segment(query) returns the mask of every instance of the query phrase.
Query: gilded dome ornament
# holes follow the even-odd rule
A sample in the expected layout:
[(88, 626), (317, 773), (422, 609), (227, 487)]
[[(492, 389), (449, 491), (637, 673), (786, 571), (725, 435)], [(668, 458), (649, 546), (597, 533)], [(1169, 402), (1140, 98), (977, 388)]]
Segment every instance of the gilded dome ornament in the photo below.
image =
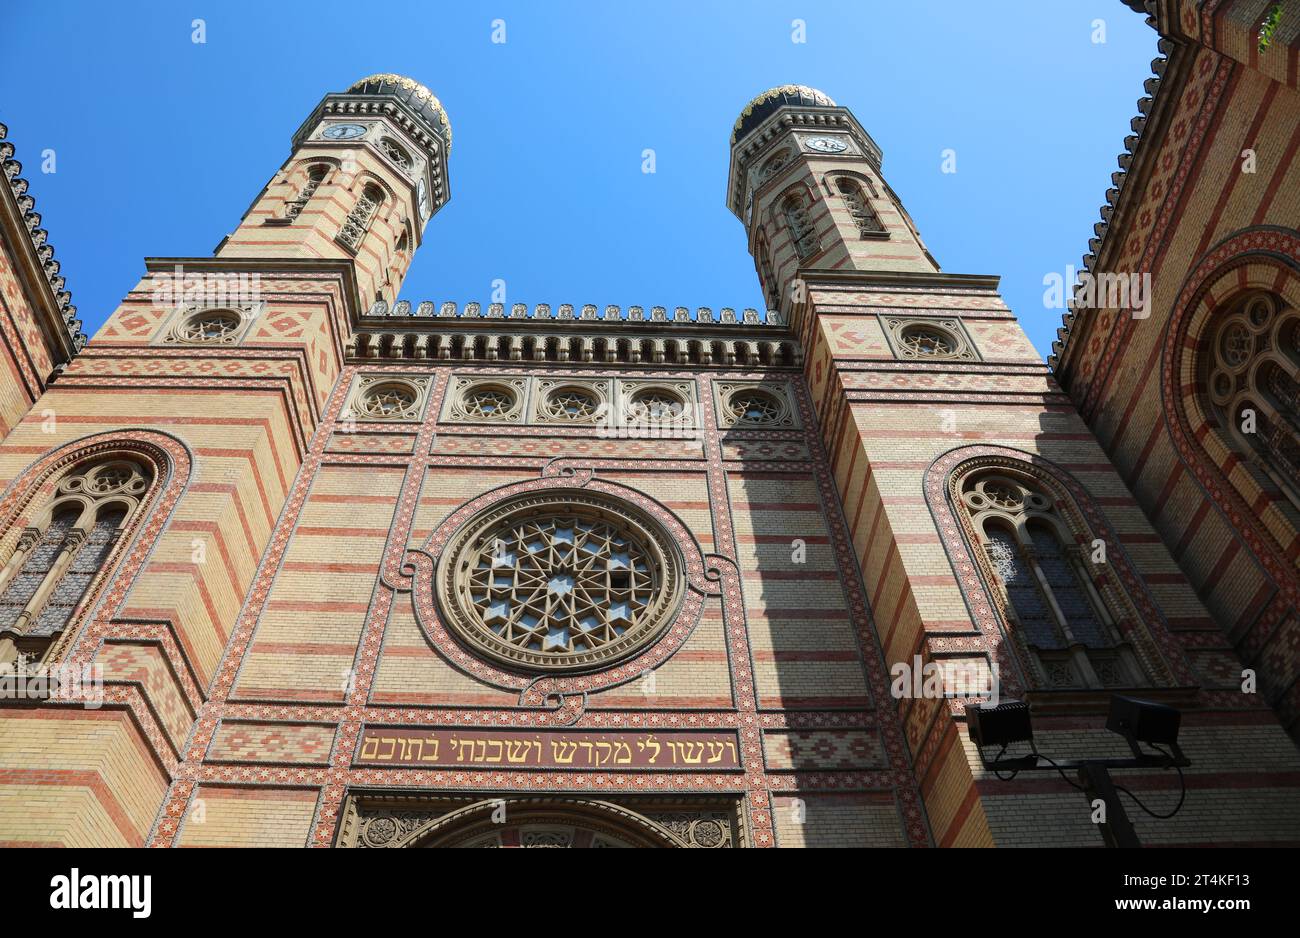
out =
[(737, 119), (733, 128), (732, 141), (734, 142), (739, 138), (744, 127), (758, 123), (758, 120), (749, 120), (758, 111), (762, 111), (762, 117), (786, 104), (807, 106), (828, 107), (838, 106), (829, 96), (817, 89), (805, 85), (787, 84), (768, 89), (751, 100), (745, 107)]
[[(412, 106), (441, 133), (449, 151), (452, 143), (452, 133), (449, 119), (439, 99), (424, 85), (408, 77), (392, 73), (377, 73), (365, 77), (353, 83), (347, 90), (347, 94), (392, 94)], [(392, 86), (402, 92), (384, 90), (385, 85)]]

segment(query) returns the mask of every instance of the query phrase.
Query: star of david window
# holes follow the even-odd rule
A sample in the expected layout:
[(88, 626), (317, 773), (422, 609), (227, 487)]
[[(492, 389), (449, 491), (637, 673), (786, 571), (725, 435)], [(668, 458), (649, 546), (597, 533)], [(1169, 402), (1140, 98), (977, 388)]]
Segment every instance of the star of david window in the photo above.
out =
[(737, 423), (767, 424), (776, 422), (783, 410), (781, 403), (768, 393), (756, 390), (734, 394), (729, 403), (729, 409)]
[(409, 172), (412, 166), (412, 160), (406, 150), (387, 137), (380, 139), (379, 146), (390, 159), (402, 169)]
[(185, 318), (177, 328), (174, 335), (177, 340), (189, 343), (202, 344), (226, 344), (235, 341), (243, 321), (241, 316), (236, 310), (220, 309), (209, 309), (191, 315)]
[(628, 418), (634, 421), (642, 421), (654, 423), (670, 423), (680, 420), (685, 412), (685, 404), (681, 398), (670, 392), (658, 389), (651, 389), (633, 394), (628, 406)]
[(600, 405), (597, 395), (591, 391), (580, 387), (572, 386), (557, 389), (549, 394), (543, 405), (544, 414), (555, 421), (585, 422), (590, 421), (597, 415)]
[(682, 591), (680, 555), (658, 522), (635, 506), (599, 493), (566, 490), (559, 494), (518, 496), (482, 513), (463, 527), (443, 551), (438, 574), (438, 595), (449, 625), (463, 644), (500, 662), (531, 669), (560, 670), (588, 669), (635, 654), (661, 634), (676, 608)]
[(938, 330), (918, 327), (908, 327), (902, 331), (900, 338), (902, 346), (911, 352), (911, 356), (917, 358), (950, 358), (957, 352), (957, 344), (950, 336)]
[(415, 390), (404, 384), (394, 382), (376, 385), (363, 393), (355, 406), (359, 416), (374, 419), (400, 419), (414, 415), (418, 398)]
[(505, 419), (516, 409), (517, 397), (506, 389), (489, 386), (472, 389), (464, 395), (462, 409), (470, 417), (483, 420), (496, 420)]

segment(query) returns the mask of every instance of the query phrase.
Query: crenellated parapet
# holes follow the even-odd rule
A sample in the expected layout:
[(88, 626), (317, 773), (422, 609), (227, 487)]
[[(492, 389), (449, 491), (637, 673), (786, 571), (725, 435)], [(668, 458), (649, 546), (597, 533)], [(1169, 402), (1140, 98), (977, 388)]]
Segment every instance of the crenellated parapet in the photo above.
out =
[(634, 365), (672, 365), (710, 367), (800, 367), (804, 359), (799, 344), (788, 336), (767, 331), (746, 337), (701, 334), (685, 335), (590, 334), (552, 331), (507, 332), (494, 330), (468, 332), (433, 329), (425, 331), (405, 330), (357, 332), (345, 348), (345, 356), (352, 361), (390, 360), (395, 361), (430, 360), (440, 361), (586, 363)]
[(380, 301), (371, 306), (344, 351), (349, 359), (554, 362), (734, 367), (739, 366), (799, 367), (803, 355), (778, 311), (745, 310), (677, 307), (642, 307), (550, 305), (500, 304), (444, 304), (398, 302), (391, 307)]
[(711, 307), (696, 307), (693, 316), (690, 308), (679, 306), (672, 309), (660, 306), (651, 307), (648, 314), (643, 306), (630, 306), (626, 310), (616, 305), (605, 305), (603, 309), (591, 304), (576, 307), (571, 304), (562, 304), (554, 308), (548, 304), (536, 304), (530, 313), (526, 304), (512, 304), (507, 312), (505, 304), (493, 303), (484, 308), (481, 303), (471, 302), (461, 306), (453, 302), (445, 302), (437, 306), (429, 300), (413, 305), (403, 299), (391, 305), (381, 301), (373, 303), (363, 317), (363, 324), (368, 320), (459, 320), (500, 319), (565, 322), (572, 321), (636, 324), (672, 323), (676, 325), (702, 326), (721, 325), (761, 325), (783, 327), (785, 323), (780, 313), (772, 308), (763, 312), (747, 307), (738, 316), (734, 308), (724, 307), (715, 314)]

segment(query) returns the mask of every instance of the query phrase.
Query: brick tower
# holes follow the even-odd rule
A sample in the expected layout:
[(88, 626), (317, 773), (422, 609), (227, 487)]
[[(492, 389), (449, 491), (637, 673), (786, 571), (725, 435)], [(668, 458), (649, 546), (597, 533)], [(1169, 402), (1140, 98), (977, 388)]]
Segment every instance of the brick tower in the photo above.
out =
[[(1036, 780), (1002, 783), (984, 771), (965, 731), (963, 695), (996, 666), (1002, 695), (1032, 702), (1039, 750), (1062, 759), (1124, 752), (1123, 741), (1103, 729), (1108, 698), (1117, 690), (1186, 708), (1184, 735), (1203, 740), (1202, 796), (1170, 822), (1139, 821), (1140, 836), (1160, 842), (1266, 841), (1284, 816), (1294, 838), (1295, 816), (1266, 784), (1237, 802), (1231, 768), (1248, 764), (1290, 771), (1297, 758), (1260, 697), (1240, 693), (1241, 665), (1101, 449), (997, 293), (997, 277), (942, 273), (881, 171), (882, 152), (850, 112), (816, 89), (786, 85), (760, 95), (745, 109), (733, 130), (727, 204), (743, 223), (765, 293), (799, 341), (808, 389), (885, 660), (909, 675), (892, 687), (937, 845), (1097, 842), (1083, 796)], [(946, 698), (923, 692), (916, 666), (942, 674)], [(1169, 772), (1141, 779), (1156, 792), (1178, 784)], [(1230, 741), (1217, 742), (1223, 724), (1238, 728)]]

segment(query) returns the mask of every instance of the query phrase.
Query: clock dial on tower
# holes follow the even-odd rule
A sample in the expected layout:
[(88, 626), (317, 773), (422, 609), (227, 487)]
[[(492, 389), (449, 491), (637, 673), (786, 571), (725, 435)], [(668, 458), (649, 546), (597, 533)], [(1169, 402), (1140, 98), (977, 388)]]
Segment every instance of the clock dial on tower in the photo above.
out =
[(331, 124), (323, 130), (321, 136), (326, 139), (339, 140), (353, 139), (363, 136), (366, 132), (366, 127), (359, 124), (347, 123)]
[(810, 149), (818, 152), (827, 153), (842, 153), (847, 151), (848, 147), (847, 143), (839, 138), (819, 136), (806, 138), (805, 145)]

